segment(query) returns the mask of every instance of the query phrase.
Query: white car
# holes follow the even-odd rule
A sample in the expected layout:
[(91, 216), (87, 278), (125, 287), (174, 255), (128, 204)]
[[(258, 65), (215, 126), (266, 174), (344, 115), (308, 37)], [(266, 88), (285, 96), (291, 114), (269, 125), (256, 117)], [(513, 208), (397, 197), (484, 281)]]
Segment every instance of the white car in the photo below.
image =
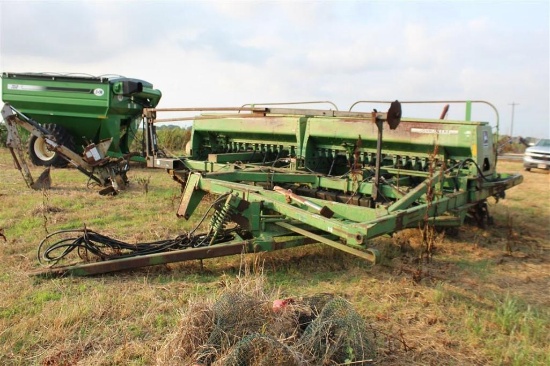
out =
[(550, 139), (541, 139), (534, 145), (526, 149), (523, 160), (523, 165), (525, 170), (528, 171), (532, 169), (530, 168), (546, 169), (546, 170), (550, 169)]

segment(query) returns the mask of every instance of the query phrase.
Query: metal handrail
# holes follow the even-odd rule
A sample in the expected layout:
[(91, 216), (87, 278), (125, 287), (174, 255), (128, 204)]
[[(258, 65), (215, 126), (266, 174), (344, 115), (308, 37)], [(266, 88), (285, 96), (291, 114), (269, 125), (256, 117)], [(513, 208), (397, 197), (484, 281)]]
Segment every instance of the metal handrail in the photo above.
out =
[[(450, 103), (480, 103), (485, 104), (491, 107), (494, 111), (496, 115), (496, 134), (498, 140), (499, 124), (499, 114), (497, 109), (492, 103), (482, 100), (433, 100), (431, 101), (400, 101), (401, 104), (426, 104), (445, 103), (449, 104)], [(360, 100), (353, 103), (349, 109), (350, 112), (357, 104), (364, 103), (391, 103), (394, 101), (378, 101)]]
[(286, 105), (307, 104), (319, 104), (326, 103), (332, 105), (336, 111), (340, 110), (338, 108), (333, 102), (329, 101), (304, 101), (302, 102), (286, 102), (266, 103), (251, 103), (243, 104), (242, 107), (243, 108), (247, 106), (251, 106), (253, 108), (258, 105), (262, 106), (273, 105)]

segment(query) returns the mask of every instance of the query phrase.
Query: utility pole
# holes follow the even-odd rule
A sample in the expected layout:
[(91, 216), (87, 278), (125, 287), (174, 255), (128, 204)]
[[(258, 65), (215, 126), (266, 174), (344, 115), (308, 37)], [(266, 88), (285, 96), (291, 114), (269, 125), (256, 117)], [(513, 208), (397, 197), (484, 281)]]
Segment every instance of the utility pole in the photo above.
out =
[(508, 105), (511, 105), (512, 107), (511, 123), (510, 132), (510, 138), (513, 138), (513, 130), (514, 116), (515, 106), (520, 104), (513, 102), (512, 103)]

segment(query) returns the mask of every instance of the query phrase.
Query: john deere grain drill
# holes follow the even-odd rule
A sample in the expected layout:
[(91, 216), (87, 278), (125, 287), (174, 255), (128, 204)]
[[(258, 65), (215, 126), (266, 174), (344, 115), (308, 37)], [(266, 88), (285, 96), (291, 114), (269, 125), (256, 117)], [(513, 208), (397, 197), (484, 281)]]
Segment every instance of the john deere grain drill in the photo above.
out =
[[(487, 203), (488, 198), (502, 199), (506, 190), (522, 182), (522, 175), (497, 172), (495, 133), (498, 129), (498, 112), (493, 123), (471, 120), (473, 101), (466, 101), (465, 120), (446, 120), (447, 104), (439, 119), (405, 117), (407, 102), (371, 102), (378, 110), (362, 112), (327, 109), (300, 109), (268, 105), (253, 105), (231, 108), (196, 108), (146, 109), (148, 166), (166, 169), (184, 188), (177, 215), (188, 220), (208, 192), (218, 198), (205, 200), (211, 206), (190, 232), (162, 244), (168, 251), (151, 253), (150, 249), (138, 255), (133, 251), (122, 259), (118, 250), (116, 259), (48, 270), (54, 272), (86, 275), (179, 261), (217, 257), (247, 252), (270, 251), (319, 242), (374, 262), (379, 258), (378, 251), (368, 245), (372, 238), (410, 228), (422, 228), (424, 233), (436, 227), (451, 229), (460, 226), (468, 216), (483, 226), (491, 221)], [(191, 140), (184, 158), (166, 158), (156, 145), (154, 123), (189, 119), (188, 117), (162, 118), (166, 113), (203, 111), (201, 115), (194, 117)], [(210, 223), (204, 233), (198, 229), (207, 218)], [(490, 103), (478, 101), (495, 110)]]
[[(355, 112), (349, 111), (286, 108), (254, 105), (237, 108), (213, 108), (195, 118), (187, 157), (179, 160), (149, 157), (149, 165), (167, 168), (185, 187), (178, 215), (186, 218), (190, 216), (205, 193), (214, 193), (225, 198), (217, 204), (210, 227), (208, 243), (210, 255), (225, 245), (211, 246), (221, 238), (232, 237), (228, 243), (241, 243), (250, 251), (272, 250), (313, 242), (320, 242), (371, 260), (376, 260), (376, 252), (367, 249), (369, 239), (408, 228), (426, 225), (450, 228), (462, 225), (466, 217), (471, 217), (481, 225), (491, 221), (486, 202), (489, 197), (504, 198), (504, 191), (522, 182), (522, 175), (497, 173), (496, 139), (494, 135), (498, 130), (498, 113), (492, 104), (482, 101), (463, 101), (466, 107), (465, 120), (445, 120), (449, 105), (458, 101), (445, 102), (440, 119), (404, 117), (400, 101), (388, 102), (368, 102), (386, 111)], [(471, 120), (472, 104), (481, 104), (494, 110), (496, 119), (493, 123)], [(151, 109), (147, 111), (149, 124), (161, 121), (156, 115), (174, 110)], [(189, 108), (180, 111), (200, 110)]]

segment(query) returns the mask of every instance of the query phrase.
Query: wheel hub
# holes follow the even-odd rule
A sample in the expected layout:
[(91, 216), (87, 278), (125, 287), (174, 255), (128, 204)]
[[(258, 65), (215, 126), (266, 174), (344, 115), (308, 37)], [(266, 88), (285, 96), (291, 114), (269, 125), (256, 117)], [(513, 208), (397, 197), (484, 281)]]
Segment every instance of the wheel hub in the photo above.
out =
[(45, 139), (40, 137), (38, 138), (37, 138), (34, 144), (34, 150), (37, 157), (44, 161), (48, 161), (53, 159), (55, 155), (55, 152), (51, 150), (44, 140)]

